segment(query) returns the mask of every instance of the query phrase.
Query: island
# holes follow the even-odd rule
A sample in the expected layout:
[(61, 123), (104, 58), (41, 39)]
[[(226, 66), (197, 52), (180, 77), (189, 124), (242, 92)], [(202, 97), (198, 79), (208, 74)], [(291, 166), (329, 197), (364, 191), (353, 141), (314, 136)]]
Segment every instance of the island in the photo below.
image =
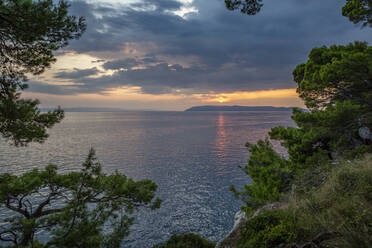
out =
[(293, 107), (282, 107), (264, 106), (236, 106), (238, 105), (232, 106), (222, 106), (214, 105), (210, 105), (208, 106), (195, 106), (187, 109), (184, 111), (292, 111)]

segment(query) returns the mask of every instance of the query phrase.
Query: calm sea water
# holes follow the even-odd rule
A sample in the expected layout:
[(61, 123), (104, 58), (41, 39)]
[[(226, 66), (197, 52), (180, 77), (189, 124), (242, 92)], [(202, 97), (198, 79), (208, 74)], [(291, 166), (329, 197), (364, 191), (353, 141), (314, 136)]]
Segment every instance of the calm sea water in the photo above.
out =
[[(251, 181), (237, 166), (245, 164), (249, 155), (244, 145), (247, 141), (253, 143), (266, 136), (271, 127), (279, 125), (294, 125), (290, 118), (291, 112), (124, 112), (120, 113), (66, 113), (66, 118), (51, 130), (49, 139), (44, 144), (32, 144), (27, 147), (19, 148), (12, 147), (0, 140), (0, 173), (7, 172), (19, 174), (36, 167), (41, 168), (50, 163), (58, 165), (62, 172), (78, 170), (90, 147), (94, 147), (105, 172), (113, 172), (117, 170), (136, 180), (149, 178), (158, 184), (157, 194), (163, 201), (161, 208), (154, 211), (140, 211), (135, 214), (137, 220), (131, 229), (131, 234), (123, 243), (123, 247), (150, 247), (154, 244), (165, 241), (173, 234), (194, 232), (212, 240), (219, 240), (229, 232), (233, 225), (233, 217), (242, 203), (234, 199), (228, 188), (232, 183), (239, 187)], [(281, 152), (285, 151), (277, 145), (275, 147)]]

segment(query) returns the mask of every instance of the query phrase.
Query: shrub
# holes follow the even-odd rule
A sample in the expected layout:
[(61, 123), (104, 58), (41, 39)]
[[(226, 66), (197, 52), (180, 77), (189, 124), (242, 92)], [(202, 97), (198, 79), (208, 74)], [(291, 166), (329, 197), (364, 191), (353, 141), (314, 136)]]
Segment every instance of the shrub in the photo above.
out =
[(305, 180), (326, 178), (321, 184), (315, 183), (320, 186), (306, 189), (307, 183), (291, 197), (281, 203), (282, 207), (278, 210), (261, 214), (247, 221), (241, 231), (241, 236), (237, 246), (246, 248), (253, 247), (276, 247), (281, 244), (297, 243), (300, 248), (304, 244), (316, 241), (320, 234), (326, 234), (327, 238), (321, 241), (319, 247), (340, 248), (372, 248), (372, 154), (360, 160), (345, 161), (331, 169), (328, 164), (318, 172), (310, 176)]
[(173, 235), (166, 243), (153, 246), (153, 248), (213, 248), (215, 247), (215, 243), (205, 239), (195, 234), (191, 233), (185, 233), (187, 234)]
[(241, 231), (241, 238), (238, 243), (237, 247), (246, 248), (254, 247), (255, 248), (265, 248), (276, 247), (281, 244), (290, 243), (298, 239), (298, 236), (302, 235), (303, 230), (299, 230), (296, 224), (296, 218), (294, 214), (286, 211), (280, 210), (274, 211), (267, 211), (253, 218), (247, 222)]
[(261, 139), (257, 144), (253, 145), (248, 143), (246, 145), (250, 152), (250, 157), (246, 166), (242, 168), (244, 172), (250, 176), (252, 180), (252, 185), (245, 185), (244, 190), (239, 192), (232, 185), (231, 190), (236, 194), (234, 195), (246, 203), (247, 207), (255, 208), (271, 201), (277, 201), (283, 194), (285, 192), (289, 190), (291, 181), (293, 176), (289, 161), (279, 155), (272, 147), (272, 146), (268, 140), (263, 141)]
[(297, 213), (298, 225), (303, 227), (307, 227), (307, 239), (303, 240), (298, 240), (295, 242), (302, 243), (307, 242), (322, 232), (337, 233), (339, 237), (325, 241), (323, 245), (330, 247), (347, 248), (351, 247), (366, 248), (372, 247), (372, 156), (367, 156), (365, 159), (349, 162), (345, 161), (341, 165), (334, 167), (328, 175), (328, 179), (321, 187), (313, 189), (310, 193), (305, 196), (301, 195), (297, 199), (293, 199), (288, 209)]

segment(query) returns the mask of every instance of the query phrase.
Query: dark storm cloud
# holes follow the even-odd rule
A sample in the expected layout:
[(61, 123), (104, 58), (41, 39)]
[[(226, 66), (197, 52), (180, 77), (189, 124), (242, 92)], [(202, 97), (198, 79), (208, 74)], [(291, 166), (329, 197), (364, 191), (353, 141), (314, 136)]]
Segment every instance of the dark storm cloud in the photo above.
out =
[(149, 63), (155, 63), (164, 62), (164, 61), (156, 59), (157, 58), (151, 57), (144, 57), (142, 60), (142, 62), (146, 64)]
[(99, 71), (95, 66), (94, 68), (86, 69), (82, 69), (74, 68), (74, 70), (70, 72), (66, 72), (64, 71), (56, 73), (54, 75), (55, 78), (66, 79), (80, 79), (89, 76), (96, 75)]
[[(213, 87), (213, 91), (220, 92), (226, 92), (226, 83), (236, 80), (237, 82), (229, 85), (228, 91), (240, 91), (247, 88), (244, 82), (249, 81), (260, 82), (270, 89), (276, 87), (280, 82), (280, 78), (284, 76), (282, 71), (274, 70), (249, 69), (242, 69), (233, 66), (224, 70), (217, 71), (212, 69), (197, 67), (198, 66), (187, 68), (177, 64), (170, 66), (166, 63), (162, 63), (153, 66), (149, 66), (145, 69), (130, 69), (123, 71), (116, 71), (113, 75), (96, 78), (84, 78), (74, 81), (80, 84), (75, 86), (52, 86), (50, 93), (57, 94), (86, 93), (99, 93), (104, 94), (107, 89), (125, 86), (140, 86), (143, 93), (156, 94), (175, 93), (175, 89), (187, 90), (188, 93), (208, 93)], [(34, 91), (46, 93), (48, 87), (44, 84), (42, 85), (38, 84), (35, 90), (32, 86), (30, 91)], [(254, 86), (257, 88), (250, 88), (250, 90), (259, 90), (261, 86)], [(252, 70), (258, 70), (257, 73), (252, 73)]]
[[(110, 76), (105, 76), (98, 78), (82, 78), (75, 81), (83, 85), (77, 87), (74, 92), (102, 92), (108, 88), (123, 86), (140, 86), (144, 92), (155, 94), (174, 91), (176, 89), (186, 89), (190, 92), (206, 92), (212, 90), (218, 92), (245, 91), (295, 87), (290, 74), (296, 65), (305, 61), (308, 53), (314, 47), (323, 45), (344, 44), (357, 40), (366, 40), (371, 42), (370, 30), (357, 27), (341, 16), (341, 8), (345, 1), (333, 0), (315, 0), (309, 1), (287, 0), (280, 1), (266, 0), (262, 12), (255, 16), (248, 16), (226, 10), (223, 0), (195, 0), (193, 4), (200, 13), (190, 14), (186, 20), (170, 12), (183, 7), (177, 0), (145, 0), (138, 4), (120, 7), (106, 4), (89, 3), (82, 1), (73, 1), (71, 8), (73, 14), (87, 17), (88, 29), (80, 40), (72, 42), (68, 48), (80, 53), (115, 52), (119, 53), (125, 42), (150, 42), (159, 46), (158, 50), (142, 58), (130, 58), (107, 62), (102, 66), (106, 69), (128, 69), (124, 71), (119, 71)], [(190, 57), (196, 58), (195, 62), (188, 66), (175, 65), (169, 66), (167, 59)], [(133, 70), (129, 68), (145, 64), (145, 69)]]
[(110, 69), (112, 70), (129, 69), (136, 66), (145, 65), (153, 63), (159, 63), (164, 61), (156, 59), (153, 57), (145, 57), (142, 59), (138, 59), (130, 58), (119, 60), (110, 61), (103, 64), (103, 68), (107, 70)]
[(32, 92), (43, 93), (61, 95), (71, 95), (79, 93), (80, 89), (79, 87), (76, 87), (68, 85), (53, 85), (47, 84), (37, 81), (32, 80), (27, 83), (31, 86), (26, 91)]
[(104, 69), (109, 69), (113, 70), (126, 69), (136, 66), (140, 65), (141, 63), (137, 61), (138, 60), (131, 58), (127, 58), (129, 59), (118, 60), (106, 62), (107, 63), (103, 64)]

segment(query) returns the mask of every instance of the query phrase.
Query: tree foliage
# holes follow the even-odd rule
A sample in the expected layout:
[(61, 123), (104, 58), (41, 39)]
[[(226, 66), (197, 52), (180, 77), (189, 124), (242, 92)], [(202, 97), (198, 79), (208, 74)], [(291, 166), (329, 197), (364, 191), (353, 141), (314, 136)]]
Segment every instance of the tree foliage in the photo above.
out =
[[(372, 27), (372, 0), (346, 0), (346, 4), (342, 9), (343, 16), (348, 17), (350, 21), (356, 24), (361, 23), (363, 27), (367, 26)], [(225, 4), (228, 10), (239, 10), (243, 13), (249, 15), (254, 15), (261, 11), (263, 4), (263, 0), (225, 0)]]
[(278, 127), (273, 129), (270, 134), (271, 138), (283, 140), (283, 144), (288, 150), (292, 162), (299, 164), (304, 164), (316, 154), (326, 154), (330, 159), (334, 159), (341, 154), (361, 147), (370, 143), (359, 136), (359, 129), (363, 127), (372, 128), (372, 48), (365, 43), (357, 42), (344, 46), (337, 46), (314, 48), (310, 53), (307, 63), (299, 65), (293, 72), (294, 80), (298, 85), (297, 91), (311, 112), (295, 110), (292, 117), (299, 128), (288, 128)]
[(255, 145), (249, 145), (250, 157), (247, 164), (243, 169), (252, 179), (252, 185), (246, 185), (243, 191), (239, 192), (232, 188), (235, 193), (250, 207), (260, 206), (267, 202), (279, 200), (282, 195), (290, 190), (291, 179), (300, 175), (303, 171), (344, 158), (353, 158), (372, 151), (372, 138), (366, 139), (360, 136), (359, 132), (362, 127), (372, 131), (372, 58), (371, 47), (361, 42), (357, 42), (344, 46), (336, 46), (315, 48), (311, 51), (307, 62), (297, 66), (293, 73), (294, 80), (298, 85), (297, 91), (310, 111), (294, 109), (292, 117), (298, 127), (273, 127), (269, 134), (271, 139), (280, 140), (282, 145), (288, 150), (289, 160), (283, 158), (273, 150), (268, 140), (259, 142)]
[[(315, 48), (311, 51), (307, 62), (297, 66), (293, 73), (294, 80), (298, 85), (297, 92), (307, 106), (308, 110), (294, 109), (292, 117), (297, 127), (273, 127), (269, 133), (270, 139), (281, 141), (281, 145), (287, 148), (288, 158), (283, 158), (272, 147), (269, 140), (260, 140), (254, 145), (248, 144), (250, 155), (247, 165), (242, 170), (251, 177), (252, 183), (238, 192), (232, 185), (231, 190), (247, 204), (242, 208), (248, 213), (253, 213), (252, 209), (257, 208), (269, 202), (281, 201), (280, 210), (262, 213), (262, 208), (246, 222), (242, 228), (237, 247), (371, 247), (371, 196), (370, 159), (363, 161), (363, 168), (354, 168), (348, 159), (359, 157), (372, 151), (372, 49), (366, 42), (356, 42), (343, 46), (335, 46)], [(372, 0), (347, 0), (342, 14), (355, 23), (362, 23), (363, 27), (372, 25)], [(256, 14), (262, 6), (261, 1), (248, 1), (226, 0), (226, 7), (232, 10), (239, 9), (244, 13), (251, 15)], [(256, 11), (248, 11), (250, 6)], [(341, 162), (347, 159), (346, 165)], [(339, 169), (334, 165), (340, 165)]]
[(372, 108), (372, 47), (368, 46), (366, 42), (357, 42), (344, 46), (335, 46), (315, 48), (310, 52), (309, 58), (306, 64), (299, 64), (293, 72), (294, 80), (298, 85), (297, 91), (309, 109), (321, 109), (334, 104), (340, 101), (349, 101), (359, 105), (367, 111)]
[(56, 110), (45, 113), (40, 113), (38, 106), (39, 100), (21, 99), (18, 96), (14, 99), (5, 97), (0, 99), (0, 132), (4, 138), (12, 140), (15, 145), (25, 145), (31, 142), (43, 142), (48, 136), (46, 129), (61, 121), (64, 116), (64, 112), (59, 108)]
[[(47, 137), (46, 128), (49, 128), (63, 119), (63, 112), (59, 109), (46, 113), (40, 113), (37, 108), (38, 101), (26, 100), (20, 100), (20, 92), (29, 86), (24, 82), (27, 80), (26, 74), (40, 74), (56, 60), (54, 56), (53, 52), (67, 45), (70, 39), (78, 39), (86, 28), (84, 19), (68, 15), (68, 5), (66, 1), (62, 0), (55, 4), (52, 0), (0, 0), (0, 79), (0, 131), (3, 137), (13, 140), (16, 145), (25, 145), (29, 142), (34, 141), (42, 142)], [(20, 128), (23, 128), (24, 132), (19, 132)]]
[[(153, 200), (157, 185), (149, 180), (145, 180), (136, 182), (119, 174), (107, 175), (102, 172), (101, 166), (96, 160), (94, 150), (91, 150), (80, 172), (73, 172), (66, 174), (57, 174), (57, 166), (49, 165), (43, 170), (36, 169), (19, 176), (4, 174), (0, 175), (0, 204), (3, 214), (5, 209), (11, 212), (5, 216), (1, 216), (0, 240), (9, 243), (14, 246), (29, 246), (38, 245), (42, 247), (119, 247), (122, 239), (129, 234), (129, 227), (133, 220), (129, 215), (136, 208), (146, 206), (154, 209), (159, 207), (160, 199)], [(48, 240), (42, 243), (38, 237), (40, 232), (48, 233)]]
[(172, 235), (170, 239), (167, 242), (153, 246), (153, 248), (213, 248), (215, 247), (215, 243), (205, 239), (193, 233), (185, 233), (187, 234), (173, 235)]
[[(101, 167), (96, 159), (94, 150), (90, 150), (88, 157), (84, 163), (81, 171), (58, 175), (56, 166), (50, 165), (43, 170), (36, 169), (18, 176), (6, 173), (0, 175), (0, 209), (2, 214), (0, 218), (0, 241), (12, 247), (119, 247), (121, 240), (129, 234), (129, 228), (134, 219), (129, 215), (138, 207), (150, 207), (154, 209), (160, 207), (160, 199), (153, 200), (157, 185), (149, 180), (144, 180), (136, 182), (120, 174), (107, 175), (101, 171)], [(0, 0), (0, 132), (3, 137), (13, 141), (15, 145), (26, 145), (30, 142), (42, 142), (48, 137), (46, 130), (62, 120), (64, 114), (61, 109), (46, 113), (41, 113), (38, 108), (39, 100), (21, 99), (21, 91), (27, 88), (27, 74), (40, 74), (56, 60), (53, 52), (67, 45), (69, 40), (79, 38), (85, 29), (84, 19), (68, 15), (68, 3), (62, 0), (57, 3), (52, 0)]]
[(244, 191), (240, 192), (233, 187), (230, 188), (235, 194), (235, 196), (243, 200), (248, 208), (253, 208), (264, 204), (269, 201), (277, 201), (282, 196), (282, 192), (286, 191), (289, 186), (289, 183), (292, 177), (290, 167), (289, 169), (290, 164), (287, 160), (276, 153), (268, 140), (264, 141), (260, 140), (255, 145), (247, 143), (246, 145), (250, 153), (250, 158), (247, 165), (242, 168), (245, 173), (249, 175), (254, 183), (250, 185), (245, 185)]
[(347, 17), (354, 23), (362, 23), (363, 27), (367, 26), (372, 27), (372, 0), (347, 0), (346, 4), (343, 8), (342, 10), (342, 14)]
[(258, 13), (261, 9), (263, 7), (262, 0), (243, 0), (245, 1), (237, 0), (225, 0), (225, 4), (228, 9), (231, 10), (239, 10), (243, 13), (250, 15), (254, 15)]

